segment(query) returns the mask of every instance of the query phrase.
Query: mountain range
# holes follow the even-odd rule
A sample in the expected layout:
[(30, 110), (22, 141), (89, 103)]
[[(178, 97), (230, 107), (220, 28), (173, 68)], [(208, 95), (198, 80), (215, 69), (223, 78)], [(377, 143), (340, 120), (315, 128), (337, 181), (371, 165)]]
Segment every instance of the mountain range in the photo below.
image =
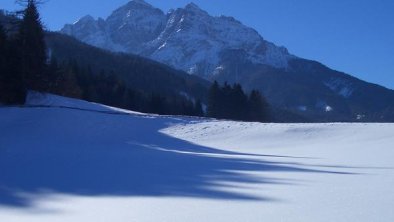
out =
[(211, 81), (216, 80), (220, 82), (239, 83), (247, 90), (258, 89), (264, 94), (272, 105), (316, 121), (394, 121), (394, 91), (383, 87), (365, 82), (349, 75), (329, 68), (318, 62), (304, 59), (291, 54), (286, 48), (278, 46), (266, 40), (254, 29), (246, 26), (232, 17), (222, 16), (212, 16), (192, 2), (183, 8), (171, 10), (166, 13), (142, 0), (133, 0), (117, 9), (106, 19), (95, 19), (89, 15), (82, 18), (73, 24), (65, 25), (61, 32), (94, 46), (116, 52), (122, 52), (139, 55), (168, 65), (175, 68)]

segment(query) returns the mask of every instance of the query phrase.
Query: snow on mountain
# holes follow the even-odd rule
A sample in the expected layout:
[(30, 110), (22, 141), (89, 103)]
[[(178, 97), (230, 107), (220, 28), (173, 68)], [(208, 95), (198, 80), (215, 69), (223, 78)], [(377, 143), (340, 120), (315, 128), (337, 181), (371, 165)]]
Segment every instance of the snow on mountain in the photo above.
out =
[(350, 221), (367, 222), (373, 221), (390, 222), (394, 220), (394, 213), (391, 209), (394, 198), (394, 172), (393, 167), (394, 124), (273, 124), (251, 123), (180, 117), (141, 115), (111, 108), (83, 101), (56, 96), (30, 93), (27, 107), (0, 107), (0, 214), (0, 221), (14, 222), (85, 221), (133, 221), (146, 222), (167, 221), (178, 222), (216, 221), (263, 221), (346, 222)]
[(142, 0), (134, 0), (116, 10), (105, 20), (101, 19), (95, 20), (89, 16), (83, 18), (73, 25), (66, 25), (61, 31), (89, 44), (110, 50), (132, 53), (158, 61), (211, 81), (215, 80), (222, 84), (226, 82), (230, 84), (237, 83), (241, 84), (244, 90), (249, 91), (255, 89), (261, 92), (272, 106), (295, 113), (307, 121), (360, 121), (359, 115), (363, 115), (362, 121), (394, 121), (394, 95), (393, 91), (358, 79), (339, 71), (333, 70), (316, 61), (303, 59), (290, 54), (286, 48), (277, 46), (266, 40), (254, 29), (246, 26), (232, 17), (222, 16), (212, 16), (192, 2), (182, 8), (170, 10), (167, 14), (147, 3)]
[(348, 81), (336, 78), (333, 78), (328, 81), (324, 83), (329, 89), (341, 96), (345, 98), (349, 98), (353, 93), (354, 89), (352, 86), (352, 83)]
[(223, 54), (229, 50), (240, 50), (246, 53), (246, 59), (253, 63), (260, 64), (267, 64), (279, 68), (286, 68), (290, 59), (295, 58), (286, 49), (264, 40), (257, 31), (244, 25), (233, 18), (224, 16), (215, 17), (210, 15), (195, 4), (191, 3), (182, 8), (171, 10), (166, 14), (142, 0), (133, 0), (116, 10), (105, 20), (95, 20), (90, 17), (85, 17), (73, 25), (67, 25), (60, 31), (75, 37), (89, 44), (114, 51), (122, 51), (141, 55), (167, 64), (179, 69), (208, 78), (217, 72), (219, 67), (226, 68), (222, 66)]
[[(122, 46), (125, 51), (137, 54), (142, 53), (144, 43), (151, 41), (156, 38), (159, 33), (163, 30), (165, 24), (166, 16), (161, 10), (157, 9), (141, 0), (132, 1), (114, 11), (106, 20), (107, 29), (112, 41)], [(115, 51), (117, 49), (110, 49)]]
[(152, 53), (146, 55), (154, 59), (187, 71), (191, 74), (197, 74), (202, 73), (208, 76), (213, 74), (216, 68), (221, 66), (222, 59), (221, 55), (225, 50), (234, 49), (245, 51), (249, 60), (255, 63), (269, 64), (278, 67), (287, 67), (287, 59), (291, 57), (285, 49), (279, 48), (271, 43), (264, 41), (262, 37), (253, 29), (245, 26), (233, 18), (221, 16), (222, 17), (213, 17), (192, 3), (182, 9), (178, 9), (169, 13), (169, 17), (166, 28), (156, 40), (149, 43)]
[(120, 45), (116, 45), (111, 39), (109, 34), (106, 29), (105, 22), (101, 19), (96, 21), (93, 17), (88, 15), (82, 18), (77, 21), (72, 25), (66, 25), (62, 30), (63, 33), (73, 36), (78, 39), (80, 39), (85, 42), (100, 48), (109, 49), (116, 51), (124, 51)]

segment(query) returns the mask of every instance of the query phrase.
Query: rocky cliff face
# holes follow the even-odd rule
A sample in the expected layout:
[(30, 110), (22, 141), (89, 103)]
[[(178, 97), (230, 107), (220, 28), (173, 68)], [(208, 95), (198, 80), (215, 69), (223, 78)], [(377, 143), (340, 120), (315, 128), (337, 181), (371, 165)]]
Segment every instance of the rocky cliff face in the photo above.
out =
[(244, 52), (247, 60), (257, 64), (265, 64), (280, 68), (286, 68), (290, 59), (294, 58), (285, 48), (276, 46), (265, 40), (253, 29), (248, 27), (231, 17), (213, 17), (192, 2), (183, 8), (172, 10), (166, 14), (142, 0), (134, 0), (116, 10), (106, 19), (95, 20), (90, 16), (85, 16), (72, 25), (66, 25), (60, 32), (73, 36), (86, 43), (113, 51), (127, 52), (144, 56), (167, 64), (171, 66), (209, 79), (218, 74), (225, 72), (226, 67), (222, 66), (225, 55), (228, 51), (235, 50)]

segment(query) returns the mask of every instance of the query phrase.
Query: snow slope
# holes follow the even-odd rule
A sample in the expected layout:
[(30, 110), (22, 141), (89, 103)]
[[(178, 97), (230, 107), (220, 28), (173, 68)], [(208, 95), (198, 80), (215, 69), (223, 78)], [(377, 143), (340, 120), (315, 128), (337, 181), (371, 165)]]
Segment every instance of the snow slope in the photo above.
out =
[(191, 221), (298, 221), (306, 222), (327, 221), (375, 221), (390, 222), (394, 220), (392, 205), (394, 201), (394, 124), (268, 124), (221, 121), (183, 117), (158, 116), (128, 112), (82, 101), (48, 95), (30, 94), (28, 101), (29, 106), (0, 108), (0, 201), (0, 221), (128, 221), (148, 222), (165, 221), (178, 222)]

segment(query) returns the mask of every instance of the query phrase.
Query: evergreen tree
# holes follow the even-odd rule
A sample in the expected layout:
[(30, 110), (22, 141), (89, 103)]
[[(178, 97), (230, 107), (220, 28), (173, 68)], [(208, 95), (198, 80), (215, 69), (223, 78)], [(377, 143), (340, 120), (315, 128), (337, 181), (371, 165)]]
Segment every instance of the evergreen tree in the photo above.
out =
[(208, 99), (208, 105), (207, 114), (209, 117), (220, 118), (220, 104), (219, 104), (221, 100), (221, 90), (217, 81), (215, 81), (211, 86), (209, 90)]
[(243, 90), (240, 84), (235, 84), (231, 89), (231, 96), (230, 94), (231, 102), (229, 108), (230, 115), (230, 119), (241, 120), (247, 120), (248, 118), (247, 108), (248, 104), (248, 99)]
[(268, 104), (265, 99), (258, 91), (254, 90), (251, 93), (249, 97), (245, 94), (240, 84), (235, 84), (232, 86), (226, 83), (221, 88), (217, 82), (214, 82), (211, 87), (209, 92), (208, 105), (208, 111), (207, 116), (215, 118), (221, 118), (237, 120), (250, 121), (258, 121), (263, 122), (268, 121), (269, 117), (268, 112), (269, 109)]
[(226, 81), (223, 86), (223, 87), (220, 88), (219, 94), (217, 102), (218, 110), (218, 118), (232, 119), (234, 115), (233, 112), (232, 105), (232, 88)]
[(58, 87), (60, 83), (61, 77), (60, 79), (59, 65), (57, 60), (56, 57), (51, 57), (50, 60), (50, 62), (47, 70), (49, 82), (48, 88), (49, 87), (48, 91), (52, 93), (54, 93)]
[(201, 100), (199, 99), (195, 102), (194, 107), (194, 115), (197, 116), (202, 116), (200, 117), (204, 116), (204, 112)]
[(57, 94), (68, 97), (77, 98), (81, 98), (82, 96), (82, 91), (79, 85), (77, 80), (76, 73), (75, 74), (70, 66), (68, 69), (62, 70), (59, 74), (60, 77), (58, 89), (59, 91)]
[(265, 99), (260, 93), (260, 92), (256, 90), (252, 90), (249, 97), (249, 117), (251, 121), (256, 121), (265, 122), (269, 120), (269, 111), (268, 113), (269, 108), (268, 104)]
[(8, 39), (6, 34), (2, 26), (0, 26), (0, 103), (7, 104), (22, 104), (25, 102), (26, 92), (23, 85), (22, 76), (20, 70), (21, 63), (20, 62), (20, 54), (18, 50), (17, 44), (13, 39)]
[(150, 97), (150, 99), (148, 107), (148, 112), (152, 113), (163, 114), (167, 114), (165, 108), (165, 98), (157, 94), (152, 94)]
[(46, 53), (46, 48), (44, 38), (44, 32), (39, 13), (37, 7), (37, 0), (25, 0), (26, 8), (23, 12), (23, 17), (21, 23), (20, 21), (18, 40), (22, 55), (22, 72), (28, 88), (39, 91), (45, 91), (49, 88), (48, 83), (49, 80), (47, 75), (46, 68), (46, 62), (47, 58)]
[[(2, 25), (0, 23), (0, 94), (4, 94), (5, 87), (6, 65), (6, 39), (7, 41), (5, 30), (4, 30)], [(0, 99), (0, 103), (2, 102)]]
[(4, 78), (5, 71), (6, 65), (6, 45), (7, 37), (4, 29), (2, 25), (0, 23), (0, 80)]

